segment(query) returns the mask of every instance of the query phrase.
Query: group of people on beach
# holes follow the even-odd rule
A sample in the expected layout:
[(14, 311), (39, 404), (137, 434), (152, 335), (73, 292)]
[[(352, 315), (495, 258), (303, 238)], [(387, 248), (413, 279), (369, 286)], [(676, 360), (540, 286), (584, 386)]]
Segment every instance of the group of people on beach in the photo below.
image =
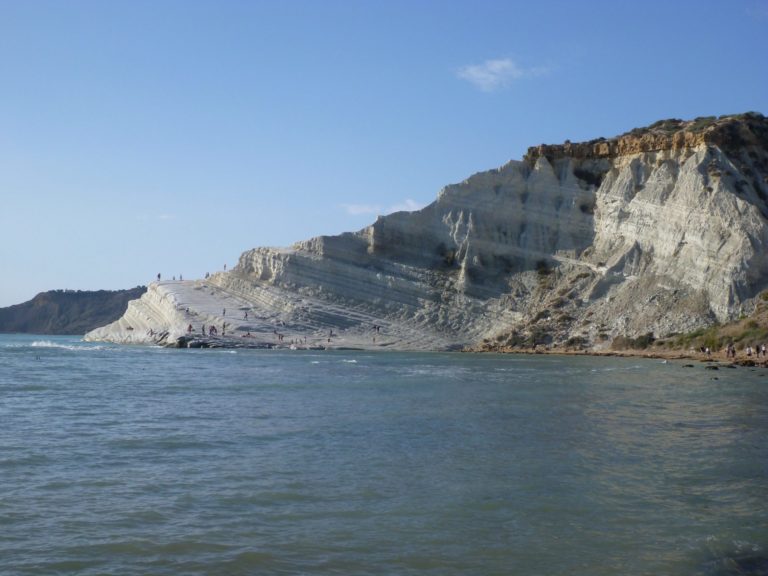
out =
[[(208, 335), (211, 336), (216, 336), (218, 335), (218, 331), (216, 327), (214, 325), (210, 325), (208, 328)], [(206, 326), (202, 324), (202, 335), (206, 337)], [(223, 330), (225, 332), (226, 323), (224, 323)]]
[[(156, 278), (158, 282), (161, 281), (161, 273), (158, 273)], [(183, 281), (183, 275), (179, 274), (179, 281)], [(174, 281), (176, 280), (176, 276), (173, 276), (172, 279)]]
[[(278, 342), (293, 345), (307, 344), (308, 340), (306, 336), (286, 341), (285, 335), (274, 328), (273, 333)], [(201, 327), (201, 333), (203, 337), (217, 337), (219, 332), (216, 326), (211, 324), (207, 326), (204, 323)], [(372, 324), (373, 342), (376, 343), (376, 337), (381, 331), (382, 326), (376, 324)], [(329, 328), (327, 336), (327, 342), (330, 343), (338, 334), (334, 332), (333, 328)], [(195, 331), (193, 324), (189, 323), (186, 331), (191, 336)], [(223, 322), (221, 330), (222, 337), (226, 336), (227, 322)], [(241, 335), (242, 338), (255, 338), (249, 329), (246, 333)], [(247, 321), (249, 318), (249, 310), (240, 309), (243, 310), (243, 320)], [(149, 328), (147, 332), (150, 337), (153, 337), (158, 333)], [(226, 308), (221, 308), (222, 316), (225, 317), (227, 312)], [(277, 324), (283, 327), (286, 325), (284, 321), (278, 321)], [(190, 308), (186, 306), (186, 313), (190, 315)], [(157, 277), (159, 282), (162, 274), (158, 273)], [(193, 312), (192, 315), (198, 315)]]
[[(207, 335), (212, 336), (218, 335), (218, 329), (213, 325), (208, 326), (208, 333)], [(190, 334), (192, 334), (194, 330), (191, 322), (188, 326), (187, 331)], [(206, 336), (206, 326), (204, 323), (201, 328), (202, 335)], [(223, 336), (226, 332), (226, 323), (224, 323), (222, 329)]]
[[(744, 349), (745, 356), (750, 360), (753, 356), (759, 358), (768, 359), (767, 349), (765, 344), (762, 344), (753, 346), (748, 344)], [(737, 356), (736, 346), (732, 343), (728, 343), (725, 349), (727, 358), (731, 359), (735, 359)], [(700, 350), (708, 356), (712, 355), (709, 346)]]
[[(292, 345), (301, 344), (307, 344), (307, 337), (306, 337), (295, 339), (291, 339), (288, 343)], [(275, 329), (272, 334), (278, 339), (278, 342), (285, 342), (285, 335), (279, 332)]]
[(760, 358), (761, 357), (766, 358), (766, 344), (756, 345), (753, 350), (753, 346), (747, 346), (745, 350), (747, 357), (751, 357), (754, 353), (756, 357)]

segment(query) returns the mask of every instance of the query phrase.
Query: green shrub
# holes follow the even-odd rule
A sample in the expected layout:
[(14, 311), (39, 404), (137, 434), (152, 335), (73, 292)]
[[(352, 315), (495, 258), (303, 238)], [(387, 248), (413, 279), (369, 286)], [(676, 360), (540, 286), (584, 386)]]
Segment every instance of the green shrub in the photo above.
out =
[(649, 333), (642, 335), (635, 339), (633, 343), (635, 348), (644, 349), (651, 345), (655, 340), (653, 333), (649, 331)]
[(611, 344), (611, 349), (618, 350), (630, 348), (630, 339), (625, 336), (619, 335), (614, 338)]
[(633, 339), (625, 336), (619, 335), (612, 341), (611, 348), (616, 350), (627, 349), (647, 349), (655, 340), (654, 334), (650, 332)]
[(552, 338), (548, 330), (541, 328), (536, 328), (532, 329), (531, 336), (531, 345), (546, 344), (551, 343)]
[(506, 345), (512, 347), (523, 347), (529, 345), (529, 340), (517, 332), (512, 332), (507, 338)]
[(697, 132), (709, 126), (714, 123), (718, 118), (714, 116), (709, 116), (707, 117), (699, 117), (694, 119), (693, 124), (688, 127), (690, 131)]
[(536, 315), (533, 320), (534, 322), (538, 322), (539, 320), (546, 319), (550, 318), (551, 314), (549, 310), (545, 309), (540, 311), (536, 314)]
[(543, 260), (538, 260), (535, 264), (535, 268), (537, 273), (541, 276), (545, 276), (551, 274), (552, 270), (548, 264), (547, 260), (541, 259)]

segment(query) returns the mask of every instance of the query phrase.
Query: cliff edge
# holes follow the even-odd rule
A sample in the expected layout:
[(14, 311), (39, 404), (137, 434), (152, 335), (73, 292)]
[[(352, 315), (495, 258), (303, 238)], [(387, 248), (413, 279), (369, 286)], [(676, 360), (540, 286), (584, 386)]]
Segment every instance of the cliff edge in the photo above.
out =
[(276, 345), (440, 350), (473, 347), (491, 349), (538, 344), (595, 349), (606, 348), (615, 337), (631, 338), (650, 333), (662, 337), (737, 318), (754, 308), (757, 295), (768, 287), (768, 119), (757, 113), (686, 120), (665, 120), (614, 138), (532, 147), (525, 157), (440, 190), (437, 200), (422, 210), (386, 215), (360, 231), (302, 241), (289, 248), (255, 248), (242, 254), (235, 269), (201, 281), (154, 283), (143, 298), (132, 303), (121, 320), (88, 334), (87, 339), (170, 344), (202, 335), (202, 326), (218, 326), (237, 338), (250, 338), (264, 345)]

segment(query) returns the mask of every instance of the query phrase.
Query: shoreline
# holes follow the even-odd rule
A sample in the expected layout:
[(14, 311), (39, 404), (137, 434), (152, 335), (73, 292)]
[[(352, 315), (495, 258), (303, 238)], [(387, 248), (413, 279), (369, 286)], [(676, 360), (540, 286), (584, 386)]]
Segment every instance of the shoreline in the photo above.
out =
[(544, 355), (575, 356), (620, 357), (671, 360), (686, 360), (714, 364), (750, 367), (768, 368), (768, 357), (759, 357), (755, 355), (749, 357), (742, 353), (734, 358), (727, 358), (724, 351), (714, 352), (708, 355), (699, 351), (663, 350), (633, 350), (629, 349), (621, 350), (582, 350), (563, 348), (549, 348), (537, 346), (536, 348), (510, 348), (488, 349), (468, 349), (467, 352), (482, 353)]
[[(734, 358), (728, 358), (723, 350), (708, 354), (692, 350), (688, 351), (676, 350), (598, 350), (563, 348), (551, 348), (539, 346), (535, 348), (506, 348), (492, 349), (466, 348), (459, 350), (434, 350), (434, 352), (455, 352), (479, 354), (503, 354), (610, 357), (668, 360), (698, 362), (704, 364), (737, 367), (768, 368), (768, 357), (739, 355)], [(373, 347), (337, 344), (267, 342), (261, 339), (253, 339), (242, 337), (202, 337), (197, 335), (179, 337), (175, 343), (168, 342), (164, 347), (182, 349), (208, 348), (215, 349), (268, 349), (272, 350), (343, 351), (378, 352), (394, 351), (403, 352), (424, 352), (424, 350), (408, 350), (383, 346)]]

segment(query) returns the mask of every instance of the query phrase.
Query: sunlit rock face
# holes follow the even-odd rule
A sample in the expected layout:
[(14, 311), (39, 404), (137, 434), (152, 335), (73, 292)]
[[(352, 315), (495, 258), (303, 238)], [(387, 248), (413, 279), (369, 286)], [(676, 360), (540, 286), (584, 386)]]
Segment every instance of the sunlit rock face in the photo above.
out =
[(247, 332), (268, 340), (281, 330), (310, 345), (405, 349), (451, 349), (485, 342), (509, 342), (522, 333), (555, 344), (575, 339), (598, 349), (617, 335), (635, 336), (650, 332), (662, 336), (733, 318), (750, 310), (758, 293), (768, 287), (768, 120), (753, 113), (730, 117), (664, 121), (610, 140), (531, 148), (523, 161), (514, 161), (442, 189), (436, 201), (420, 211), (388, 214), (361, 231), (300, 241), (289, 249), (255, 248), (242, 254), (235, 269), (204, 280), (155, 284), (118, 322), (88, 334), (88, 338), (128, 342), (158, 341), (147, 333), (167, 332), (170, 339), (199, 324), (225, 322), (224, 307), (239, 311), (229, 324), (232, 335)]

